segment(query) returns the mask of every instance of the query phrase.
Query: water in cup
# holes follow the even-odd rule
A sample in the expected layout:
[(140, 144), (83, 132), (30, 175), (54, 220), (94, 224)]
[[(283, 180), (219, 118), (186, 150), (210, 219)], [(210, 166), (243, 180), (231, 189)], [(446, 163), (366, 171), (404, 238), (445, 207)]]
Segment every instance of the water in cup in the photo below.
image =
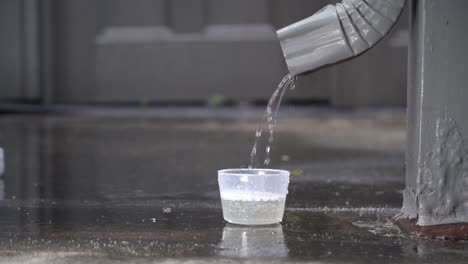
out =
[(283, 216), (289, 180), (289, 172), (280, 170), (252, 169), (233, 169), (220, 171), (218, 176), (224, 220), (234, 224), (249, 225), (267, 225), (281, 222)]
[(261, 225), (281, 222), (283, 216), (285, 204), (285, 199), (286, 197), (269, 193), (257, 193), (253, 192), (244, 194), (239, 192), (223, 193), (221, 197), (224, 218), (229, 222), (238, 224), (255, 225)]

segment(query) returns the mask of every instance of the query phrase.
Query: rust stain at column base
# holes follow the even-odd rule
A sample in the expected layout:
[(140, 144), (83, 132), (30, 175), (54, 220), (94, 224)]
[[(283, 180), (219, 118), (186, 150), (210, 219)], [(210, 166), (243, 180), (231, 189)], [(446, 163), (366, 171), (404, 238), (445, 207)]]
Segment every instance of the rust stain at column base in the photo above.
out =
[(395, 222), (402, 232), (411, 237), (424, 238), (430, 239), (451, 240), (468, 240), (468, 223), (461, 223), (440, 225), (428, 226), (419, 226), (416, 219), (399, 219)]

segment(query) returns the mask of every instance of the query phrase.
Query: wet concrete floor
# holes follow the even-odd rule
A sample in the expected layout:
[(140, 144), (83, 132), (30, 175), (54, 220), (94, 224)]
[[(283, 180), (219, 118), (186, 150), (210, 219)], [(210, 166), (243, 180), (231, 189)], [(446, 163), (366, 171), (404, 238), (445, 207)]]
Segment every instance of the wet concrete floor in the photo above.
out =
[(465, 263), (468, 258), (467, 243), (460, 242), (418, 240), (403, 237), (390, 220), (401, 207), (404, 184), (405, 113), (385, 112), (367, 114), (307, 113), (306, 117), (299, 115), (280, 120), (272, 161), (273, 167), (294, 171), (283, 224), (263, 227), (244, 227), (227, 224), (223, 221), (216, 177), (217, 169), (247, 166), (256, 126), (256, 119), (227, 117), (185, 118), (84, 116), (0, 115), (0, 145), (5, 151), (5, 172), (0, 178), (0, 263), (229, 263), (248, 260), (253, 262), (380, 263)]

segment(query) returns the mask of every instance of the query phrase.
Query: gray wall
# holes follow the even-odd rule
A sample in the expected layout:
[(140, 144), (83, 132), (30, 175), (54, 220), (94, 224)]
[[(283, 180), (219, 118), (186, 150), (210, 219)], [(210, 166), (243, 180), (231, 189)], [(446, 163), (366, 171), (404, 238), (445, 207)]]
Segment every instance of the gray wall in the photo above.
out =
[[(275, 26), (284, 25), (314, 12), (324, 5), (324, 1), (294, 1), (286, 12), (280, 12), (286, 1), (246, 0), (233, 1), (229, 0), (191, 1), (188, 6), (187, 1), (138, 0), (130, 2), (126, 1), (59, 1), (54, 7), (54, 30), (57, 55), (55, 69), (59, 71), (56, 82), (52, 101), (62, 103), (145, 103), (153, 101), (170, 101), (174, 102), (201, 101), (212, 96), (220, 95), (237, 100), (267, 99), (278, 82), (287, 72), (275, 33)], [(322, 83), (324, 79), (317, 76), (307, 82), (317, 89), (302, 89), (295, 93), (296, 98), (328, 98), (327, 89)], [(86, 19), (79, 14), (87, 14)]]
[[(143, 104), (151, 102), (185, 102), (202, 101), (218, 94), (239, 101), (266, 100), (279, 81), (287, 72), (280, 47), (275, 34), (275, 30), (312, 14), (331, 1), (289, 0), (105, 0), (42, 0), (1, 0), (0, 7), (0, 32), (8, 40), (0, 44), (0, 99), (17, 99), (38, 98), (47, 103), (74, 104), (97, 104), (120, 103)], [(403, 105), (405, 101), (406, 77), (406, 46), (404, 30), (407, 23), (404, 19), (395, 30), (393, 35), (381, 43), (379, 47), (356, 60), (337, 67), (326, 69), (301, 79), (295, 92), (290, 94), (290, 98), (305, 100), (327, 100), (336, 105)]]
[(29, 1), (19, 0), (2, 0), (0, 3), (0, 32), (1, 36), (0, 47), (0, 98), (7, 99), (26, 99), (30, 100), (39, 98), (39, 90), (38, 85), (39, 81), (38, 48), (39, 50), (37, 28), (38, 16), (37, 1), (33, 0)]
[(9, 37), (2, 37), (2, 41), (0, 41), (0, 61), (3, 61), (0, 65), (0, 82), (1, 86), (0, 93), (1, 97), (20, 97), (20, 55), (19, 42), (20, 44), (19, 28), (20, 24), (18, 20), (19, 14), (17, 15), (19, 2), (12, 0), (7, 0), (9, 1), (2, 2), (0, 10), (0, 32)]

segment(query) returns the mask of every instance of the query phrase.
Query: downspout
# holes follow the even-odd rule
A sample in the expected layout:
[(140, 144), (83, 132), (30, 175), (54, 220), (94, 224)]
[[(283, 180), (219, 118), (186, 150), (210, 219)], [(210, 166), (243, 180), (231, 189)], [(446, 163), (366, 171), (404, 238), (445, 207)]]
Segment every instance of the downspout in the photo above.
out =
[(277, 32), (290, 74), (294, 76), (353, 58), (369, 50), (387, 35), (400, 16), (407, 0), (344, 0), (340, 3), (327, 6), (312, 16), (282, 29)]

